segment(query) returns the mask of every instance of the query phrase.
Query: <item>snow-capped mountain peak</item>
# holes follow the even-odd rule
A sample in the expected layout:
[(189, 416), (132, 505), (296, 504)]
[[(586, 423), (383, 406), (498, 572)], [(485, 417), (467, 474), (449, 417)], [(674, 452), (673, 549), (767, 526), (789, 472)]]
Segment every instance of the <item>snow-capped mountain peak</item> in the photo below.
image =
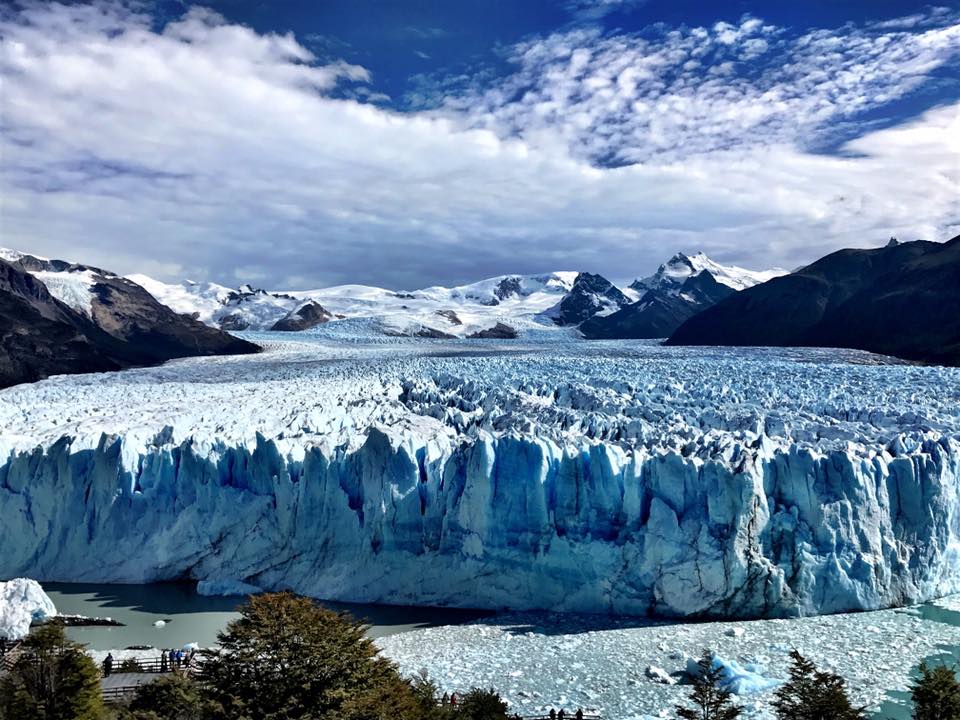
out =
[[(371, 318), (389, 335), (454, 336), (468, 337), (504, 326), (513, 331), (522, 326), (542, 325), (539, 316), (567, 296), (574, 288), (580, 273), (564, 271), (531, 275), (503, 275), (456, 287), (435, 286), (411, 291), (397, 291), (362, 285), (346, 285), (303, 291), (272, 292), (245, 284), (234, 290), (214, 283), (200, 284), (189, 281), (177, 284), (166, 284), (143, 275), (130, 275), (130, 279), (143, 286), (160, 301), (180, 313), (195, 316), (204, 322), (228, 330), (292, 329), (293, 322), (280, 322), (285, 318), (295, 318), (304, 305), (313, 304), (318, 308), (311, 312), (317, 321), (348, 318)], [(497, 333), (507, 332), (501, 327)]]
[(632, 288), (640, 291), (647, 290), (655, 290), (671, 294), (677, 294), (683, 284), (688, 278), (696, 276), (705, 271), (710, 273), (717, 282), (739, 291), (767, 281), (775, 277), (788, 274), (787, 270), (778, 268), (762, 271), (754, 271), (735, 266), (724, 265), (716, 262), (700, 251), (691, 256), (681, 252), (673, 256), (668, 262), (661, 265), (653, 275), (635, 281), (631, 284)]

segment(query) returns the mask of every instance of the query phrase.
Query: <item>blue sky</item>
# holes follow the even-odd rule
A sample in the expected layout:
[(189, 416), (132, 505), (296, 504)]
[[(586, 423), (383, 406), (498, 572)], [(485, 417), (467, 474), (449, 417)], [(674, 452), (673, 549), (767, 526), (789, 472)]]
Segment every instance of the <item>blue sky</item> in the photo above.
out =
[(595, 271), (620, 281), (648, 273), (676, 251), (704, 251), (719, 260), (756, 268), (800, 265), (841, 246), (875, 246), (890, 236), (944, 240), (960, 231), (960, 72), (960, 5), (901, 2), (701, 2), (654, 0), (537, 0), (256, 2), (219, 0), (206, 3), (99, 1), (67, 4), (27, 2), (0, 10), (0, 67), (6, 91), (0, 125), (0, 231), (3, 245), (173, 280), (189, 278), (297, 289), (352, 282), (403, 288), (466, 282), (490, 275), (568, 269)]

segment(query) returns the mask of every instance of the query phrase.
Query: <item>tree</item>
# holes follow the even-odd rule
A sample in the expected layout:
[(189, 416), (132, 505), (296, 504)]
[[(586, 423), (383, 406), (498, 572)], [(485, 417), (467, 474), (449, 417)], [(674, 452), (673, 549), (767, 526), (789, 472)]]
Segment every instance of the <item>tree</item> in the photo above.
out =
[(913, 720), (960, 720), (960, 684), (954, 671), (943, 665), (931, 668), (925, 663), (920, 663), (920, 676), (911, 688), (911, 694), (914, 707), (913, 712)]
[(97, 720), (104, 711), (98, 670), (92, 660), (86, 655), (81, 646), (67, 639), (63, 626), (57, 623), (49, 623), (37, 629), (24, 640), (22, 653), (12, 669), (0, 684), (0, 714), (7, 720)]
[(214, 707), (205, 698), (197, 684), (188, 678), (175, 674), (167, 674), (154, 681), (140, 686), (129, 705), (132, 717), (138, 720), (158, 720), (177, 717), (197, 719), (214, 714)]
[(772, 703), (780, 720), (866, 720), (865, 708), (853, 706), (847, 694), (845, 681), (837, 675), (818, 670), (813, 662), (795, 650), (791, 652), (792, 664), (789, 681), (776, 691), (776, 698)]
[(465, 720), (506, 720), (508, 706), (493, 689), (487, 690), (475, 688), (465, 694), (457, 707), (456, 717)]
[(454, 717), (455, 708), (446, 703), (442, 703), (438, 687), (428, 676), (426, 671), (422, 671), (410, 680), (411, 690), (420, 710), (420, 717), (424, 720), (449, 720)]
[(705, 649), (698, 663), (698, 672), (693, 681), (693, 689), (688, 701), (695, 707), (691, 709), (681, 706), (676, 706), (677, 715), (684, 720), (734, 720), (742, 715), (742, 708), (732, 703), (731, 693), (721, 688), (722, 669), (715, 665), (712, 653)]
[(387, 717), (398, 720), (418, 718), (417, 702), (410, 684), (402, 679), (393, 663), (379, 655), (376, 646), (365, 634), (366, 627), (345, 613), (336, 613), (320, 607), (310, 600), (287, 593), (252, 596), (239, 610), (241, 617), (231, 623), (219, 636), (220, 648), (208, 657), (202, 668), (201, 684), (220, 707), (219, 717), (290, 720), (322, 717), (360, 719)]

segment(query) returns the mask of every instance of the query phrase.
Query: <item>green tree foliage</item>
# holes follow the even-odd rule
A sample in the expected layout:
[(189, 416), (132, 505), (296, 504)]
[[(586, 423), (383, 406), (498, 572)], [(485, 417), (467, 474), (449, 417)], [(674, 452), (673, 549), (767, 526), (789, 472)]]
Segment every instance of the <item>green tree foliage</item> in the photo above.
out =
[(708, 650), (704, 650), (698, 664), (698, 674), (693, 680), (693, 689), (688, 700), (693, 709), (682, 706), (676, 706), (677, 715), (684, 720), (734, 720), (742, 715), (742, 708), (732, 702), (731, 693), (721, 689), (722, 670), (714, 666), (712, 653)]
[(417, 702), (410, 684), (402, 680), (394, 664), (379, 655), (376, 646), (365, 634), (365, 626), (344, 613), (336, 613), (320, 607), (310, 600), (286, 592), (252, 597), (239, 610), (241, 617), (233, 622), (219, 635), (220, 649), (205, 661), (200, 681), (220, 707), (221, 717), (237, 720), (244, 718), (288, 720), (324, 717), (361, 720), (384, 717), (393, 720), (418, 720)]
[(216, 709), (203, 695), (200, 687), (191, 679), (175, 674), (168, 674), (155, 681), (140, 686), (129, 705), (130, 717), (139, 720), (160, 720), (170, 718), (185, 718), (198, 719), (214, 715)]
[(98, 669), (79, 645), (67, 639), (62, 624), (50, 623), (37, 629), (24, 640), (22, 653), (11, 671), (0, 683), (0, 715), (7, 720), (98, 720), (104, 711)]
[(835, 674), (818, 670), (813, 663), (795, 650), (791, 653), (792, 663), (789, 681), (776, 691), (776, 698), (772, 703), (780, 720), (866, 720), (867, 716), (863, 708), (853, 707), (847, 693), (845, 681)]
[(463, 696), (456, 709), (456, 718), (463, 720), (506, 720), (508, 706), (493, 689), (487, 690), (475, 688)]
[(141, 673), (144, 671), (141, 663), (136, 658), (126, 658), (118, 666), (113, 668), (112, 672), (117, 673)]
[(945, 666), (930, 667), (923, 662), (920, 666), (920, 676), (911, 688), (911, 694), (914, 708), (913, 713), (914, 720), (960, 720), (960, 684), (953, 670)]

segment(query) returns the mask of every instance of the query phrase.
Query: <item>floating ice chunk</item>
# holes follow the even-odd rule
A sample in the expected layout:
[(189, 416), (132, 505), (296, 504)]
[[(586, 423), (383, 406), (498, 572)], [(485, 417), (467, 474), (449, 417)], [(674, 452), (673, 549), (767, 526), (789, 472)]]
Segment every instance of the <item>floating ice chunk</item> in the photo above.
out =
[(158, 621), (154, 621), (153, 626), (159, 628), (163, 628), (166, 624), (167, 623), (163, 620), (156, 620)]
[(663, 669), (653, 665), (647, 667), (645, 673), (646, 677), (660, 684), (672, 685), (676, 683), (676, 680), (668, 673)]
[(23, 638), (28, 634), (31, 622), (44, 620), (56, 616), (57, 611), (52, 601), (36, 581), (25, 578), (17, 578), (6, 582), (0, 582), (0, 637), (12, 640)]
[(725, 635), (729, 637), (738, 638), (742, 637), (745, 633), (744, 628), (740, 627), (731, 627), (725, 631)]
[[(764, 676), (766, 669), (761, 665), (753, 663), (741, 664), (736, 661), (723, 658), (713, 654), (713, 668), (721, 671), (720, 688), (737, 695), (746, 695), (764, 692), (772, 689), (780, 685), (782, 681), (778, 679), (770, 678)], [(700, 672), (698, 661), (690, 657), (687, 662), (686, 673), (692, 677), (698, 676)]]

